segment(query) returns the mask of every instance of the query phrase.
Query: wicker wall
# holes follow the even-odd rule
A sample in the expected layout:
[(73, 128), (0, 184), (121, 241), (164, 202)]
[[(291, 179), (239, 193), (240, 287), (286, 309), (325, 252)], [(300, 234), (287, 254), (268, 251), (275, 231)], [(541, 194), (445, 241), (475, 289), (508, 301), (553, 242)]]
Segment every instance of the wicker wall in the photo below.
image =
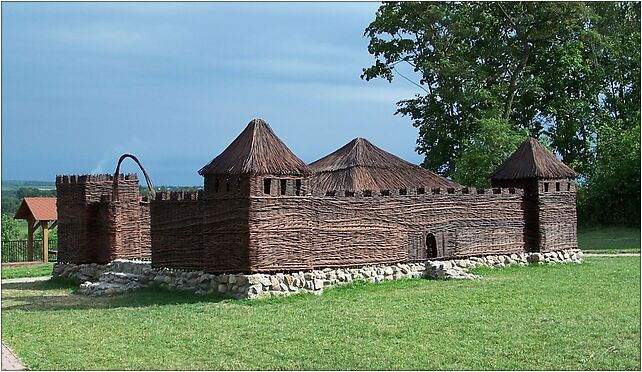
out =
[(167, 193), (158, 193), (151, 205), (152, 266), (157, 267), (166, 267), (182, 269), (201, 269), (213, 272), (238, 271), (249, 271), (248, 222), (249, 199), (227, 193), (221, 193), (214, 198), (203, 198), (203, 194), (192, 192), (171, 192)]
[(540, 251), (545, 252), (556, 251), (569, 248), (577, 248), (577, 221), (575, 199), (576, 201), (576, 191), (574, 181), (566, 179), (540, 180), (538, 184), (539, 213)]
[(252, 261), (252, 271), (266, 271), (282, 269), (305, 269), (323, 267), (357, 266), (367, 264), (422, 260), (432, 255), (426, 251), (426, 239), (430, 233), (436, 240), (437, 257), (462, 257), (481, 254), (524, 252), (522, 197), (519, 190), (465, 190), (452, 190), (452, 195), (441, 189), (439, 193), (416, 194), (416, 189), (408, 189), (405, 195), (398, 195), (398, 190), (389, 190), (387, 197), (378, 193), (368, 198), (361, 193), (346, 197), (346, 192), (335, 191), (333, 196), (318, 196), (311, 198), (253, 198), (250, 213), (250, 235), (251, 249), (256, 255)]
[(118, 187), (118, 202), (111, 201), (114, 176), (108, 175), (56, 176), (58, 219), (58, 261), (77, 263), (106, 263), (116, 258), (129, 258), (150, 257), (151, 251), (149, 204), (139, 198), (138, 177), (134, 174), (120, 175)]
[(151, 202), (152, 263), (158, 267), (172, 267), (186, 269), (199, 269), (204, 267), (203, 256), (203, 240), (202, 232), (203, 228), (202, 203), (198, 192), (161, 192), (156, 194), (156, 199)]
[[(252, 272), (350, 266), (409, 261), (420, 261), (430, 257), (447, 258), (526, 252), (524, 197), (521, 189), (464, 189), (424, 189), (390, 190), (372, 193), (336, 191), (304, 196), (220, 197), (213, 199), (199, 199), (195, 194), (184, 200), (180, 193), (158, 194), (152, 205), (153, 266), (168, 267), (186, 269), (201, 269), (212, 272)], [(552, 223), (546, 228), (559, 234), (566, 247), (576, 244), (569, 236), (575, 234), (570, 225), (556, 225)], [(573, 194), (559, 200), (562, 194), (550, 203), (565, 203), (574, 208)], [(433, 239), (435, 246), (434, 253), (426, 244)]]

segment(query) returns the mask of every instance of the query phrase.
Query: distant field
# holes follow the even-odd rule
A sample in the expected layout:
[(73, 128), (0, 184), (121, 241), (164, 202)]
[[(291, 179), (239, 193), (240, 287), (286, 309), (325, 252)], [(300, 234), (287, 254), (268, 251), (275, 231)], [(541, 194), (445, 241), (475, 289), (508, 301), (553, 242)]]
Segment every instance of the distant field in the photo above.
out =
[(11, 180), (3, 180), (1, 184), (2, 191), (14, 191), (20, 188), (35, 188), (44, 190), (48, 190), (55, 189), (55, 182), (51, 181), (33, 181)]
[(605, 227), (579, 228), (578, 232), (578, 240), (579, 248), (587, 252), (604, 253), (639, 253), (641, 241), (640, 238), (640, 228), (632, 227), (615, 227), (609, 226)]

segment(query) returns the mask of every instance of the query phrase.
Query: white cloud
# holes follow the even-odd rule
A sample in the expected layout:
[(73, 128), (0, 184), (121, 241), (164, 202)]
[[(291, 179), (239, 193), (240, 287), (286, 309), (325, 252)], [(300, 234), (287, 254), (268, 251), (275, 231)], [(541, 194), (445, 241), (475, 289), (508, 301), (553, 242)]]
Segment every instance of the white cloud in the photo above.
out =
[(139, 53), (160, 50), (168, 40), (173, 40), (184, 34), (181, 29), (174, 25), (163, 24), (157, 25), (138, 26), (134, 27), (129, 24), (121, 24), (114, 22), (99, 22), (68, 25), (48, 30), (46, 34), (48, 39), (54, 42), (87, 51)]
[[(91, 172), (93, 174), (100, 174), (105, 173), (112, 174), (115, 170), (117, 161), (122, 154), (129, 153), (138, 157), (142, 151), (148, 148), (148, 144), (137, 136), (131, 136), (125, 144), (113, 144), (109, 150), (103, 152), (98, 162)], [(124, 168), (128, 170), (129, 166), (124, 165), (121, 168), (121, 173), (129, 173), (122, 170)], [(144, 160), (139, 158), (139, 160), (144, 161)]]

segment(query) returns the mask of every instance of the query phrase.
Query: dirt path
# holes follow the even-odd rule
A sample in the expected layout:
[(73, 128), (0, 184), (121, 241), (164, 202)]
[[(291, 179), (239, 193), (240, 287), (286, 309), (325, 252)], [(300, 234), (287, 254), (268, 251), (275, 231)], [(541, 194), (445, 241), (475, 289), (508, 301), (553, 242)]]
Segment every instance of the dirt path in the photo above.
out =
[(51, 279), (51, 276), (44, 276), (40, 277), (21, 278), (9, 279), (5, 279), (1, 281), (2, 284), (19, 283), (30, 283), (40, 281), (45, 281)]
[(638, 253), (584, 253), (584, 256), (588, 256), (607, 257), (628, 256), (638, 256), (638, 257), (642, 254)]
[(11, 349), (2, 342), (2, 358), (1, 362), (2, 366), (2, 370), (14, 371), (25, 370), (25, 368)]

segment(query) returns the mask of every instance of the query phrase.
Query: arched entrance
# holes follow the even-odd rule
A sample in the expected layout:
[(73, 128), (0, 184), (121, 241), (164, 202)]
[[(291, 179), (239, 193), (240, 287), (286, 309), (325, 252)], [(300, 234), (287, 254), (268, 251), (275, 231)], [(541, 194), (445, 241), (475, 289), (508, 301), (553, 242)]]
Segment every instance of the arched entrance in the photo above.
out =
[(437, 247), (436, 240), (434, 234), (430, 233), (426, 235), (426, 258), (429, 258), (428, 259), (437, 257)]

